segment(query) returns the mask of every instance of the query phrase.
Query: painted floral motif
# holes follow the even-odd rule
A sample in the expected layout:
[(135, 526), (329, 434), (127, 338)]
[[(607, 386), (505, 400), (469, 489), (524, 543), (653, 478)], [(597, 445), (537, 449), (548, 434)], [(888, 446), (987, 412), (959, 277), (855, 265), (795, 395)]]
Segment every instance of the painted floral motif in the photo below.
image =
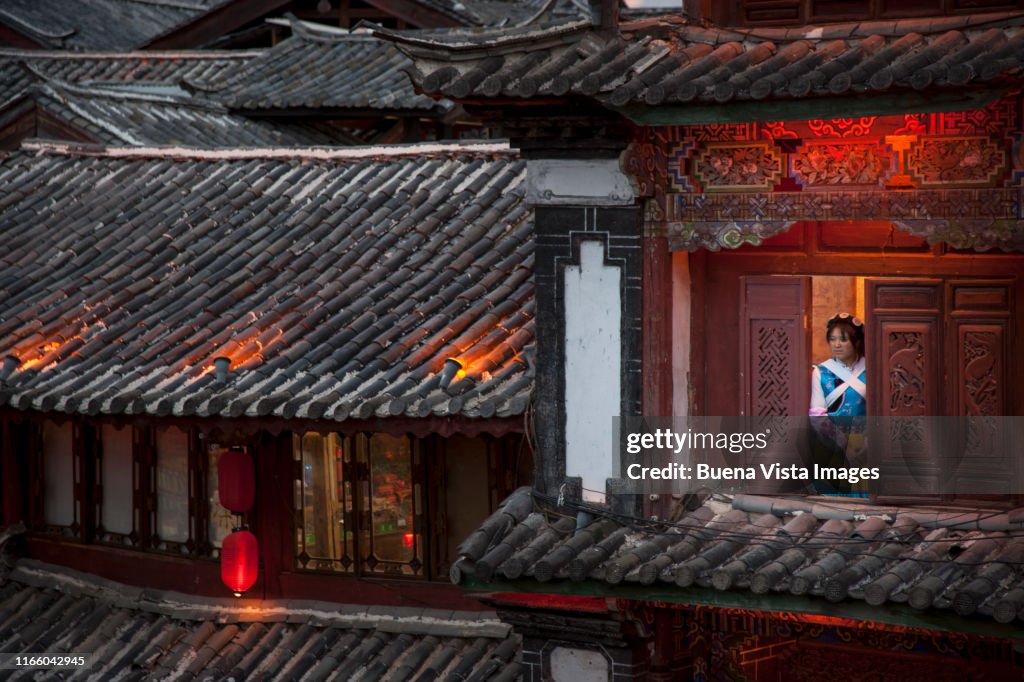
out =
[(892, 168), (892, 160), (875, 144), (840, 144), (810, 143), (793, 157), (793, 171), (807, 186), (844, 185), (877, 185)]
[(1004, 152), (987, 137), (922, 138), (908, 151), (907, 160), (909, 173), (919, 179), (921, 187), (957, 185), (988, 185), (999, 176), (1006, 162)]
[(781, 159), (767, 144), (760, 144), (732, 144), (709, 146), (698, 159), (696, 174), (707, 190), (748, 189), (770, 189), (776, 183), (781, 171)]

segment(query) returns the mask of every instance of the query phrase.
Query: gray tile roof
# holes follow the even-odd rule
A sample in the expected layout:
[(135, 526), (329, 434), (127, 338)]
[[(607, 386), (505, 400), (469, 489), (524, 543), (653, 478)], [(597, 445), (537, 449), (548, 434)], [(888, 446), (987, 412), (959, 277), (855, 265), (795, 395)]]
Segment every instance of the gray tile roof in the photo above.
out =
[(44, 78), (74, 83), (95, 81), (104, 82), (133, 83), (138, 85), (153, 84), (158, 87), (178, 83), (184, 80), (212, 80), (224, 72), (238, 70), (245, 62), (263, 53), (255, 50), (241, 51), (183, 51), (179, 52), (81, 53), (65, 51), (43, 51), (8, 49), (0, 49), (0, 105), (18, 95), (38, 80), (34, 73)]
[(593, 97), (610, 106), (674, 104), (869, 94), (882, 91), (956, 88), (1013, 77), (1018, 78), (1024, 63), (1024, 15), (1016, 13), (779, 29), (754, 29), (742, 32), (690, 25), (675, 17), (620, 24), (617, 34), (593, 30), (584, 25), (571, 29), (492, 31), (483, 34), (455, 31), (446, 36), (423, 38), (378, 29), (377, 34), (395, 41), (416, 63), (409, 75), (424, 92), (458, 99), (556, 97), (571, 95)]
[(529, 580), (552, 585), (597, 580), (609, 586), (639, 585), (678, 589), (681, 599), (700, 601), (699, 588), (715, 592), (731, 590), (764, 594), (789, 594), (833, 602), (860, 600), (874, 606), (888, 603), (907, 604), (914, 609), (984, 616), (1005, 623), (1024, 621), (1024, 508), (1009, 513), (919, 508), (880, 507), (834, 498), (777, 499), (743, 494), (723, 503), (710, 500), (673, 523), (661, 525), (602, 516), (580, 530), (564, 513), (549, 516), (525, 488), (515, 493), (459, 547), (460, 560), (453, 566), (452, 580), (500, 585), (511, 580)]
[[(0, 371), (0, 402), (17, 408), (92, 413), (307, 417), (337, 420), (395, 416), (500, 417), (523, 414), (532, 388), (533, 300), (533, 231), (524, 197), (525, 164), (501, 144), (325, 149), (204, 150), (153, 148), (84, 148), (39, 144), (0, 162), (0, 231), (5, 247), (0, 255), (0, 356), (17, 355), (19, 367)], [(221, 356), (232, 360), (226, 382), (219, 381), (212, 361)], [(458, 361), (463, 370), (448, 377), (442, 370)]]
[(35, 85), (0, 109), (0, 118), (7, 111), (17, 109), (27, 100), (31, 100), (36, 107), (84, 132), (93, 142), (116, 145), (179, 145), (203, 147), (242, 147), (311, 144), (317, 139), (294, 130), (286, 132), (268, 123), (250, 120), (230, 112), (220, 103), (192, 97), (183, 91), (177, 94), (169, 87), (167, 95), (153, 85), (141, 90), (133, 83), (130, 87), (86, 86), (50, 81)]
[(293, 22), (294, 35), (239, 69), (221, 72), (213, 79), (187, 78), (190, 83), (234, 109), (249, 110), (312, 109), (347, 109), (385, 111), (409, 111), (440, 114), (451, 109), (452, 103), (417, 94), (405, 72), (411, 65), (411, 61), (391, 44), (365, 34), (342, 35), (311, 30), (300, 23)]
[(64, 568), (22, 558), (0, 583), (0, 649), (8, 653), (37, 652), (88, 654), (91, 663), (80, 671), (82, 679), (100, 680), (193, 679), (333, 680), (356, 679), (379, 680), (516, 680), (521, 676), (521, 665), (514, 660), (520, 648), (520, 639), (490, 613), (345, 605), (322, 602), (287, 602), (213, 599), (127, 586)]
[(590, 17), (584, 0), (504, 0), (417, 0), (418, 4), (433, 9), (454, 19), (464, 26), (496, 26), (517, 25), (529, 22), (557, 22)]
[(189, 23), (212, 10), (236, 0), (4, 0), (0, 7), (0, 22), (45, 47), (81, 50), (107, 49), (116, 50), (129, 50), (146, 45), (153, 39), (178, 27)]

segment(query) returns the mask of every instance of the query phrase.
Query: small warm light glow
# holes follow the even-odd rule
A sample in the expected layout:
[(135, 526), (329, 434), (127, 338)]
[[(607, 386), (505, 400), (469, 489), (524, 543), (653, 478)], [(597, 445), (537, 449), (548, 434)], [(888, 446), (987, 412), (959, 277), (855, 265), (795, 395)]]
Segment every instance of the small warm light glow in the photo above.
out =
[(415, 534), (411, 533), (404, 533), (403, 536), (403, 548), (412, 548), (414, 545)]
[(255, 585), (258, 573), (258, 554), (257, 541), (254, 535), (247, 530), (237, 530), (223, 539), (221, 551), (221, 580), (237, 597)]
[(455, 376), (457, 380), (460, 380), (466, 376), (466, 371), (465, 369), (461, 369), (457, 371)]
[[(56, 367), (57, 361), (61, 359), (61, 351), (73, 342), (84, 342), (83, 336), (79, 333), (66, 338), (59, 336), (42, 344), (25, 346), (13, 349), (13, 355), (26, 358), (18, 368), (23, 371), (37, 367), (46, 360), (46, 364), (41, 367), (41, 371), (46, 371)], [(86, 331), (83, 327), (81, 332)]]
[[(211, 358), (222, 357), (229, 359), (231, 368), (238, 368), (245, 363), (256, 360), (254, 364), (263, 363), (265, 351), (284, 336), (284, 330), (280, 328), (272, 328), (266, 331), (255, 330), (245, 336), (230, 342), (207, 356)], [(215, 371), (215, 363), (203, 365), (200, 377)]]

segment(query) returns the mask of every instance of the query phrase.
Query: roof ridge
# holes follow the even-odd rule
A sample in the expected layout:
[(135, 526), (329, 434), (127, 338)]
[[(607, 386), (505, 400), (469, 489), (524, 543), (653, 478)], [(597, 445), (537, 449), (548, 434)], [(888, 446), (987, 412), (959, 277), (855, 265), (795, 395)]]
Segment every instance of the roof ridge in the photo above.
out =
[(101, 98), (126, 102), (142, 102), (166, 104), (180, 106), (185, 108), (198, 109), (225, 114), (229, 113), (227, 107), (216, 101), (202, 98), (167, 95), (161, 95), (107, 87), (92, 87), (84, 82), (74, 83), (40, 74), (44, 80), (34, 86), (52, 90), (53, 95), (60, 96), (62, 92), (77, 96)]
[(453, 51), (472, 50), (480, 49), (482, 37), (494, 37), (486, 46), (493, 49), (518, 46), (526, 42), (537, 43), (544, 40), (557, 41), (566, 36), (578, 33), (586, 35), (591, 32), (597, 32), (590, 21), (583, 19), (541, 27), (518, 27), (513, 29), (475, 28), (469, 27), (450, 31), (441, 38), (423, 37), (400, 31), (390, 29), (367, 22), (361, 24), (370, 30), (373, 34), (391, 42), (399, 43), (412, 49), (421, 48), (443, 47)]
[(434, 635), (462, 637), (470, 636), (503, 639), (509, 634), (512, 627), (499, 621), (494, 614), (456, 610), (362, 605), (316, 600), (273, 600), (206, 597), (165, 590), (136, 587), (84, 572), (32, 559), (18, 559), (6, 580), (32, 587), (55, 590), (76, 597), (88, 597), (111, 602), (116, 607), (152, 612), (183, 620), (213, 620), (219, 623), (242, 622), (296, 622), (296, 617), (305, 617), (313, 625), (358, 628), (372, 627), (396, 632), (427, 631)]
[(105, 51), (36, 50), (0, 47), (0, 57), (43, 60), (63, 60), (80, 61), (86, 59), (128, 60), (135, 59), (151, 60), (188, 58), (188, 59), (247, 59), (264, 55), (269, 49), (225, 50), (166, 50), (144, 51), (138, 50), (121, 52)]
[(510, 147), (507, 141), (491, 141), (480, 143), (453, 142), (443, 143), (419, 143), (403, 145), (378, 145), (359, 147), (282, 147), (220, 148), (216, 149), (181, 146), (164, 146), (152, 145), (128, 147), (61, 142), (45, 140), (36, 140), (24, 142), (21, 149), (41, 155), (85, 156), (113, 158), (150, 158), (219, 160), (292, 159), (326, 160), (369, 159), (448, 155), (491, 155), (518, 156), (518, 149)]

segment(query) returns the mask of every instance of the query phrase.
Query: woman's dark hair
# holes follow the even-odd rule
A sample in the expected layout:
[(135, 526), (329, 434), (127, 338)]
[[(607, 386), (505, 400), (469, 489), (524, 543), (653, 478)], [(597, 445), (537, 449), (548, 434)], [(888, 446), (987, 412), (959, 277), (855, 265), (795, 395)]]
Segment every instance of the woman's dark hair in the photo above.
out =
[(859, 359), (865, 356), (865, 346), (864, 325), (858, 318), (848, 316), (845, 318), (841, 318), (837, 315), (828, 321), (826, 333), (826, 342), (831, 343), (830, 338), (834, 329), (838, 329), (846, 334), (852, 343)]

